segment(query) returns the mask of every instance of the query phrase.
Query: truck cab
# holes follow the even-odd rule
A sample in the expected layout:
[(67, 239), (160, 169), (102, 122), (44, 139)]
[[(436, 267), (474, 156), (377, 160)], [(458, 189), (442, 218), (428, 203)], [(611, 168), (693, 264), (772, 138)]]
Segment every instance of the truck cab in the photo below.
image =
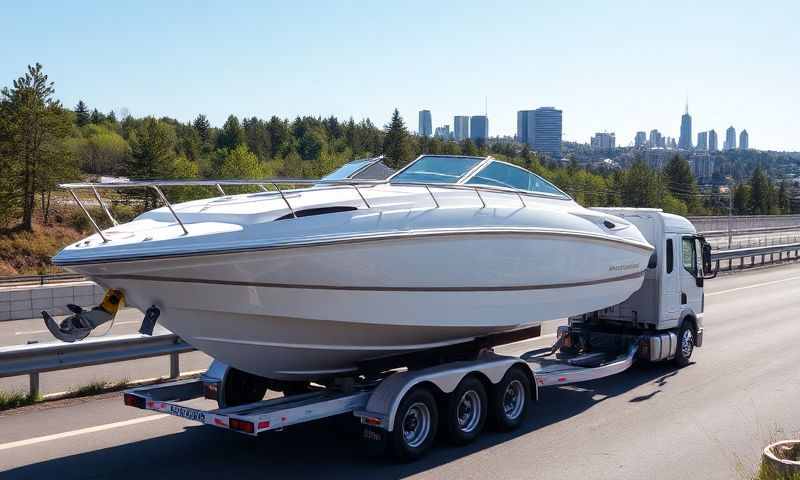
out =
[(621, 218), (639, 229), (647, 241), (655, 247), (641, 288), (624, 302), (596, 312), (590, 312), (570, 319), (570, 327), (590, 327), (594, 330), (621, 331), (633, 333), (640, 332), (648, 334), (651, 348), (640, 349), (640, 354), (653, 361), (669, 359), (687, 363), (693, 348), (701, 346), (703, 336), (704, 280), (712, 277), (710, 246), (686, 218), (656, 209), (630, 208), (597, 208), (596, 210)]

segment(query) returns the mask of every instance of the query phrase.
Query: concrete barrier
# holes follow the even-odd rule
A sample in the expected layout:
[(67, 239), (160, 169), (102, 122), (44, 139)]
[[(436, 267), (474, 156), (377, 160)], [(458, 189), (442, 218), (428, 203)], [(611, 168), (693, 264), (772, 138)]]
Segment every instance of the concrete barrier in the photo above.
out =
[(39, 317), (42, 310), (46, 310), (55, 315), (61, 315), (69, 313), (66, 308), (66, 304), (74, 304), (86, 307), (96, 305), (103, 299), (104, 289), (92, 282), (87, 281), (74, 283), (36, 286), (0, 287), (0, 321), (27, 319)]

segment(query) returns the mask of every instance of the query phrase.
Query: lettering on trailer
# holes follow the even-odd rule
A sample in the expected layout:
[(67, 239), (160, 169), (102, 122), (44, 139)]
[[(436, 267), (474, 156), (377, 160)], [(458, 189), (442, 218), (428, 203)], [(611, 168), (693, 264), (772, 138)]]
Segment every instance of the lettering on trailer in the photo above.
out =
[(609, 271), (622, 271), (626, 270), (639, 269), (639, 265), (638, 263), (636, 264), (631, 264), (613, 265), (609, 267)]
[(174, 405), (170, 405), (170, 414), (191, 420), (201, 422), (205, 422), (205, 414), (201, 411), (185, 407)]

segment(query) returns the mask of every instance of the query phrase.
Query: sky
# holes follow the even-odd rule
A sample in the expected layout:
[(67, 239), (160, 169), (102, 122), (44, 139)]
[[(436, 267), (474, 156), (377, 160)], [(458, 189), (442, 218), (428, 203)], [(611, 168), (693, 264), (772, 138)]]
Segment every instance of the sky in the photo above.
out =
[(595, 131), (616, 132), (618, 146), (631, 144), (636, 131), (656, 129), (677, 138), (687, 96), (693, 121), (693, 143), (698, 131), (716, 129), (721, 143), (727, 126), (748, 130), (751, 148), (800, 151), (797, 115), (800, 110), (800, 2), (794, 1), (603, 2), (403, 1), (246, 1), (210, 2), (195, 1), (75, 2), (12, 2), (0, 9), (0, 86), (9, 86), (31, 63), (42, 63), (63, 103), (72, 108), (80, 99), (103, 112), (125, 108), (134, 116), (168, 116), (188, 122), (201, 112), (218, 126), (230, 115), (293, 118), (300, 115), (370, 118), (376, 125), (384, 125), (397, 107), (411, 130), (416, 130), (418, 110), (431, 109), (434, 127), (453, 123), (452, 116), (482, 114), (487, 103), (491, 136), (515, 134), (516, 111), (546, 106), (562, 108), (564, 140), (586, 143)]

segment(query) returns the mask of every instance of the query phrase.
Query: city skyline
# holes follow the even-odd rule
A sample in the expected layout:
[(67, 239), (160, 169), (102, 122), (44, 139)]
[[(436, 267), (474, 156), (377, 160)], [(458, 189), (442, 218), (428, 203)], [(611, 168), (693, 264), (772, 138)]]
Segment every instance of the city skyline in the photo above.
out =
[[(677, 108), (689, 94), (693, 109), (693, 131), (721, 130), (730, 125), (746, 125), (754, 135), (751, 148), (800, 151), (800, 139), (794, 129), (794, 108), (798, 103), (798, 63), (789, 61), (800, 38), (792, 20), (800, 16), (800, 3), (784, 2), (777, 8), (754, 10), (749, 3), (732, 1), (684, 2), (648, 5), (646, 16), (636, 3), (554, 5), (492, 5), (466, 0), (454, 14), (451, 4), (343, 4), (323, 7), (326, 22), (308, 22), (303, 9), (283, 2), (243, 2), (235, 9), (175, 2), (53, 4), (45, 10), (17, 2), (4, 6), (5, 25), (0, 40), (7, 46), (0, 68), (0, 85), (9, 86), (29, 65), (39, 61), (55, 84), (57, 97), (70, 109), (81, 99), (104, 112), (126, 108), (135, 116), (168, 116), (187, 123), (202, 112), (218, 127), (229, 115), (292, 118), (304, 115), (372, 120), (378, 126), (386, 125), (396, 107), (410, 125), (421, 104), (434, 112), (483, 113), (487, 102), (492, 136), (515, 135), (517, 110), (526, 105), (557, 105), (564, 111), (563, 140), (585, 143), (597, 131), (615, 131), (620, 144), (627, 145), (644, 126), (654, 126), (678, 138)], [(460, 48), (449, 51), (446, 65), (440, 55), (419, 55), (417, 38), (425, 38), (428, 45), (443, 45), (472, 31), (485, 33), (464, 36)], [(486, 30), (485, 21), (503, 9), (515, 11), (504, 19), (502, 28)], [(29, 25), (39, 24), (48, 34), (34, 37), (27, 30)], [(662, 22), (682, 10), (693, 12), (677, 22)], [(426, 71), (454, 81), (434, 81)], [(541, 64), (556, 66), (542, 76)], [(425, 10), (423, 22), (413, 13)], [(364, 29), (363, 25), (381, 25), (380, 29)], [(682, 59), (679, 65), (663, 59)], [(511, 48), (524, 43), (531, 48)]]

